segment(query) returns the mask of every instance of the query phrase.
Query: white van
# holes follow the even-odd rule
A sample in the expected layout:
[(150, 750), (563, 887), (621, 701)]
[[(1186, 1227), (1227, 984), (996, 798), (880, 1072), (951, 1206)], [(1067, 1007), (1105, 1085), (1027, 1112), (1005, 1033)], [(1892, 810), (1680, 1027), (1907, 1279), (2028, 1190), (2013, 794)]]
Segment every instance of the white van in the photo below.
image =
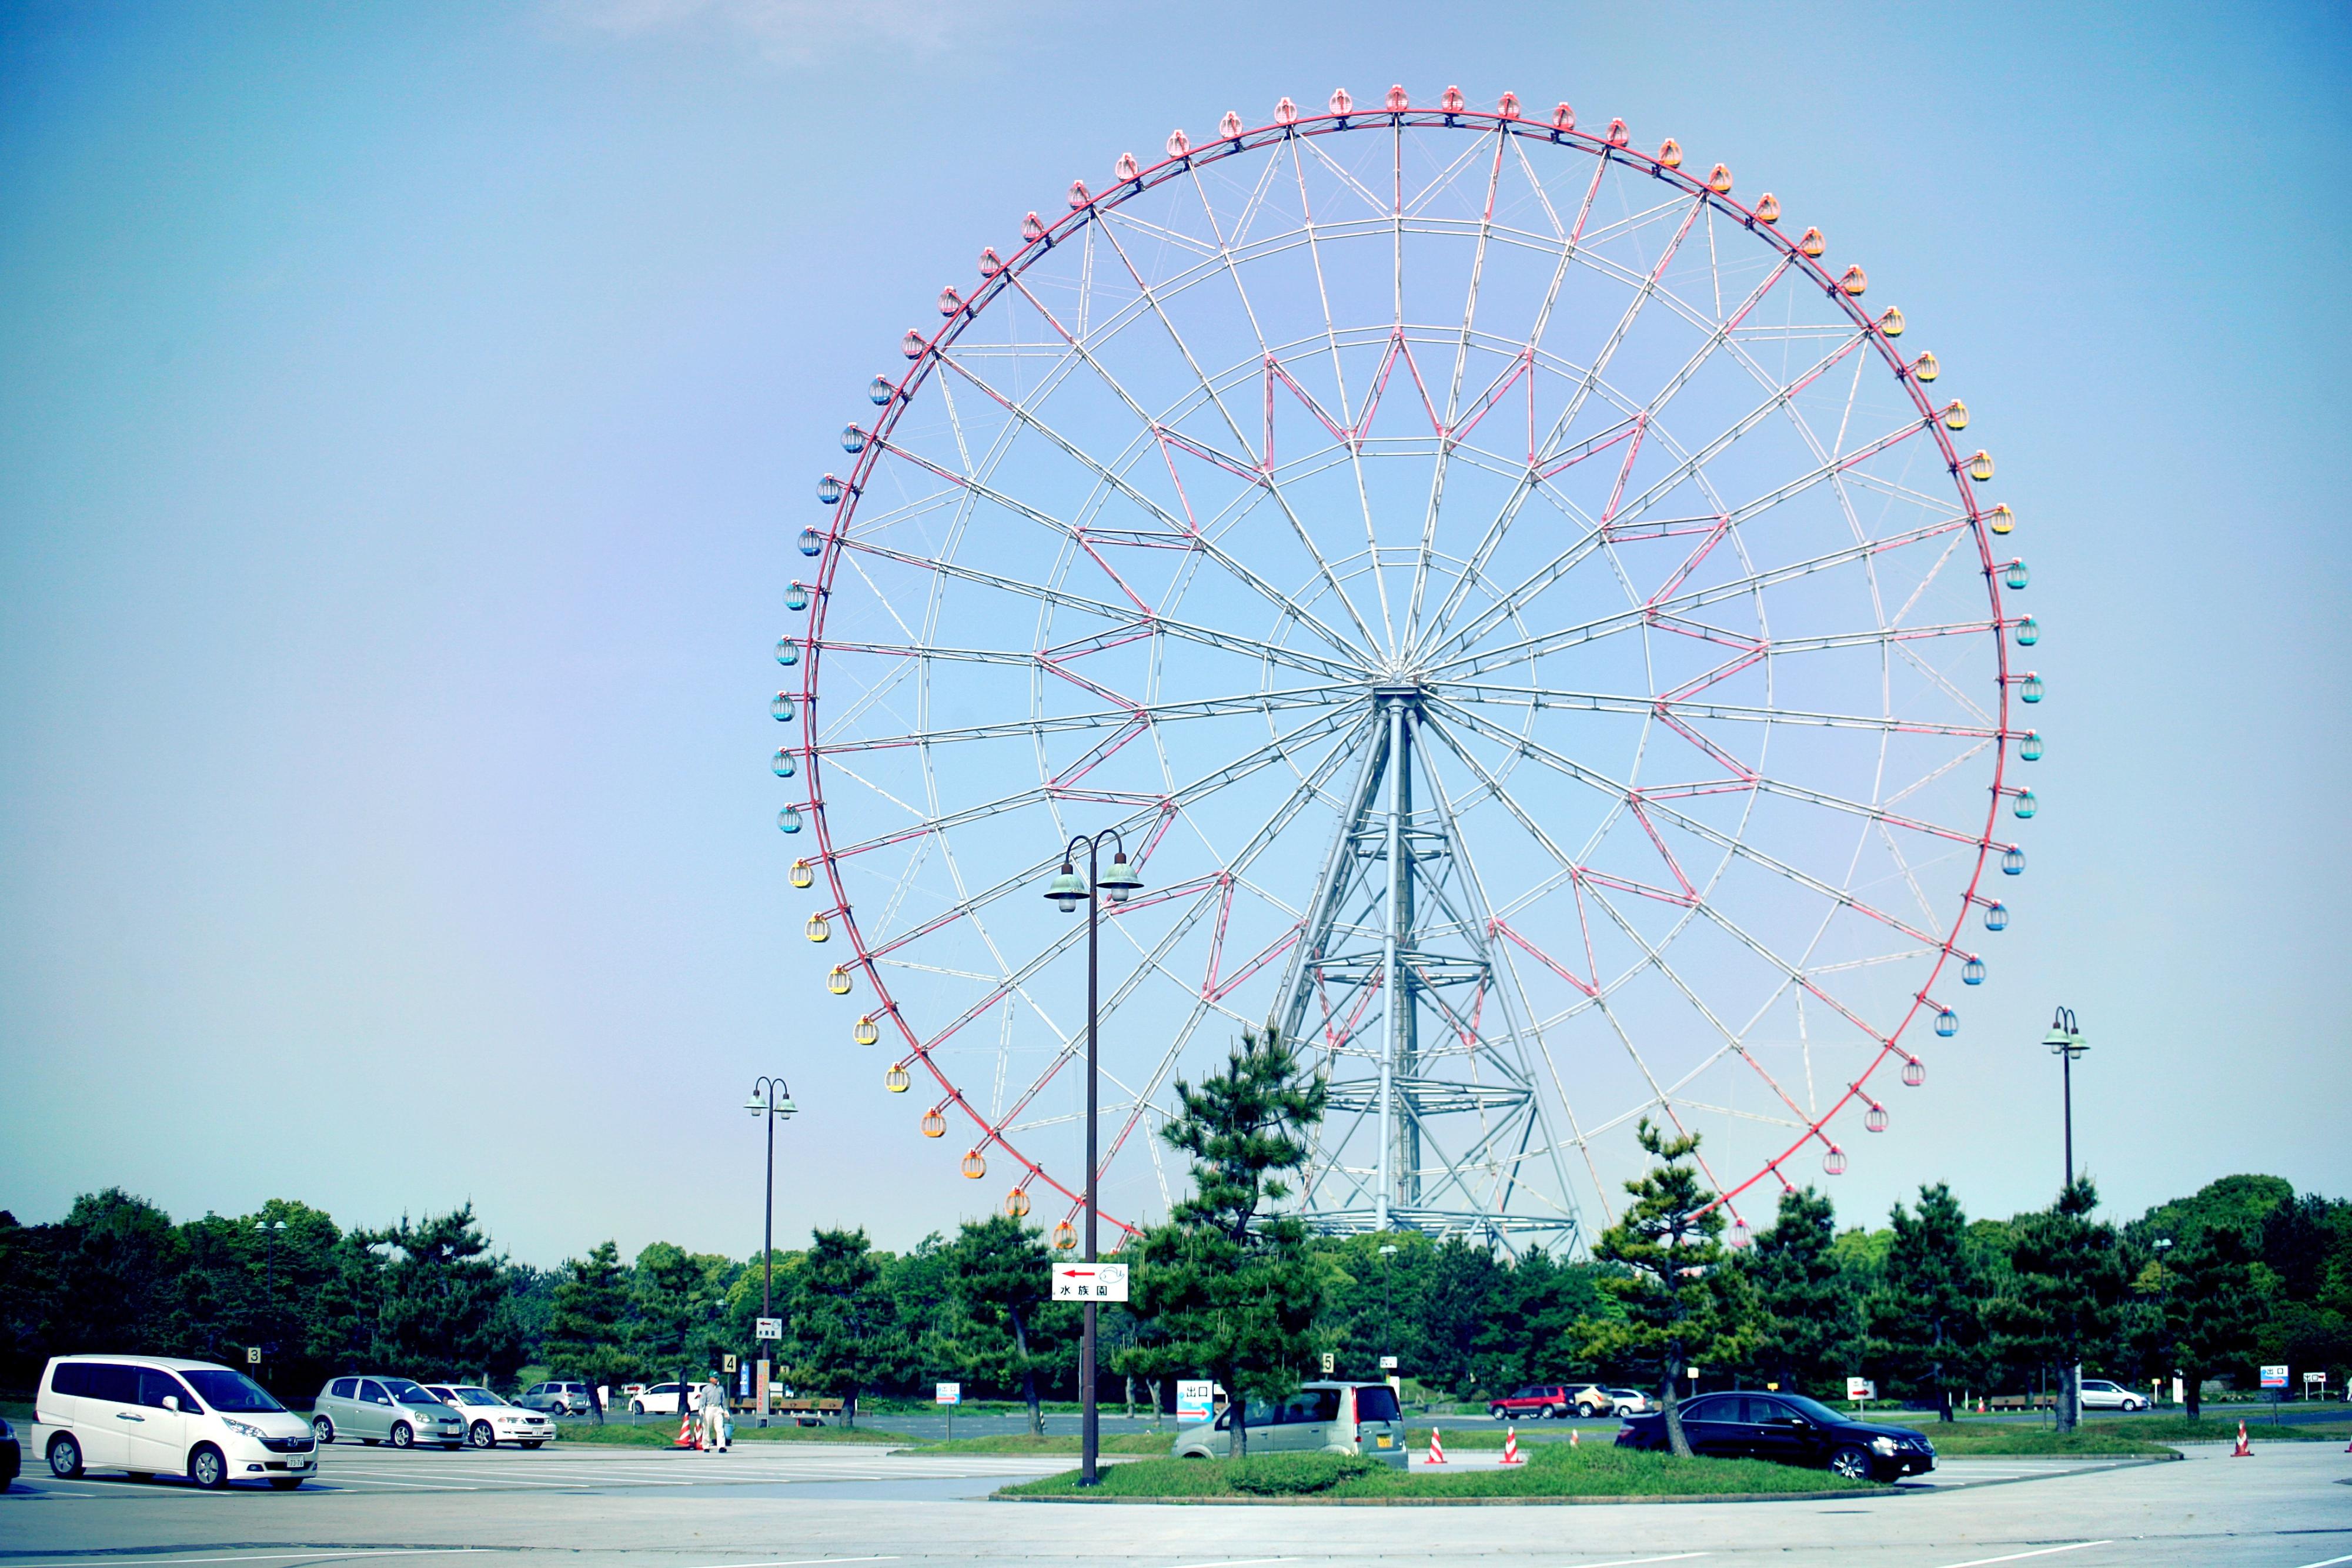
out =
[(276, 1489), (292, 1490), (315, 1472), (315, 1443), (309, 1424), (239, 1372), (208, 1363), (157, 1357), (78, 1355), (50, 1359), (37, 1393), (37, 1422), (48, 1429), (45, 1455), (53, 1475), (71, 1479), (88, 1469), (120, 1470), (137, 1476), (182, 1473), (202, 1489), (221, 1488), (233, 1479), (266, 1479)]

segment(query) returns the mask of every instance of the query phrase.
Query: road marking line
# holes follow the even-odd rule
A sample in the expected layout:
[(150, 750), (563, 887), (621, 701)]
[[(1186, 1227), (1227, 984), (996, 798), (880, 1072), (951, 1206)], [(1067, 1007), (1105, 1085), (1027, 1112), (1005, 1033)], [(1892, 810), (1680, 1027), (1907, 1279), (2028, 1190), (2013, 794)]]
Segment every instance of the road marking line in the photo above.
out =
[(709, 1565), (702, 1568), (814, 1568), (823, 1564), (889, 1562), (902, 1560), (897, 1556), (855, 1556)]
[(1682, 1561), (1707, 1555), (1706, 1552), (1695, 1552), (1661, 1556), (1612, 1560), (1600, 1563), (1573, 1564), (1573, 1568), (1631, 1568), (1637, 1564), (1646, 1564)]
[(2114, 1543), (2110, 1539), (2072, 1543), (1945, 1565), (1945, 1568), (1982, 1568), (1982, 1565), (2006, 1563)]
[(2333, 1568), (2339, 1564), (2352, 1563), (2352, 1553), (2302, 1566), (2302, 1568)]
[(1216, 1562), (1181, 1565), (1181, 1568), (1252, 1568), (1252, 1565), (1282, 1563), (1296, 1561), (1289, 1556), (1234, 1560), (1221, 1560)]
[(14, 1564), (12, 1568), (84, 1568), (90, 1563), (152, 1564), (191, 1564), (415, 1554), (432, 1554), (482, 1552), (488, 1548), (455, 1547), (412, 1549), (377, 1549), (352, 1547), (338, 1550), (194, 1557), (162, 1557), (102, 1555), (47, 1563), (37, 1562)]

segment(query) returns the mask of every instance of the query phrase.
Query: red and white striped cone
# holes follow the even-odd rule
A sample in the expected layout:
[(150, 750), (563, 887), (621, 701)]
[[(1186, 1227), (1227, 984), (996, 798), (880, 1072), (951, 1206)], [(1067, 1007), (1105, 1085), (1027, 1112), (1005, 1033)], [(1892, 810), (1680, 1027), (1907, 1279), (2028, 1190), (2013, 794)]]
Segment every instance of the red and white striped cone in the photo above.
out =
[(2245, 1422), (2242, 1419), (2240, 1423), (2238, 1436), (2231, 1457), (2253, 1457)]
[(1441, 1433), (1439, 1429), (1433, 1427), (1428, 1454), (1424, 1464), (1431, 1466), (1444, 1465), (1447, 1463), (1443, 1448)]
[(1507, 1427), (1507, 1438), (1499, 1463), (1506, 1465), (1516, 1465), (1522, 1462), (1517, 1443), (1515, 1427)]
[(688, 1449), (697, 1449), (700, 1448), (694, 1414), (681, 1400), (681, 1427), (674, 1447)]
[(1570, 1438), (1570, 1448), (1574, 1448), (1580, 1446), (1580, 1429), (1571, 1428)]

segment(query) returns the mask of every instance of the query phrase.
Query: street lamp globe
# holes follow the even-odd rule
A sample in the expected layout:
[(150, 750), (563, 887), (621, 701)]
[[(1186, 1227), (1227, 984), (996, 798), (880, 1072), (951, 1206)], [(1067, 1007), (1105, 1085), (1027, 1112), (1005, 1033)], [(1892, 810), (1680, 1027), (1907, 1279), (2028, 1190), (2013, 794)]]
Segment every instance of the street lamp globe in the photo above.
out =
[(1080, 901), (1089, 896), (1084, 879), (1076, 873), (1071, 862), (1066, 860), (1044, 895), (1054, 901), (1064, 913), (1073, 912)]
[(1109, 870), (1101, 876), (1099, 885), (1114, 904), (1124, 904), (1132, 893), (1143, 885), (1140, 878), (1126, 857), (1122, 849), (1117, 852)]

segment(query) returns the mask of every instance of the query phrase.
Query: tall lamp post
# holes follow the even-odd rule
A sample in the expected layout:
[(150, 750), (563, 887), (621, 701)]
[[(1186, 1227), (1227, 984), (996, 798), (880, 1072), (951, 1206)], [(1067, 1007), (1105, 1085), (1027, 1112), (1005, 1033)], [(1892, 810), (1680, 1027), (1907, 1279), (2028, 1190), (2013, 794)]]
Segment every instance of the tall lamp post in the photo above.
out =
[[(764, 1191), (762, 1319), (772, 1319), (772, 1260), (773, 1138), (776, 1121), (791, 1117), (797, 1110), (783, 1079), (763, 1075), (756, 1079), (754, 1088), (744, 1109), (766, 1122), (766, 1180)], [(761, 1377), (759, 1427), (769, 1426), (767, 1377)], [(760, 1361), (764, 1370), (769, 1358), (765, 1342), (761, 1343)]]
[[(1114, 828), (1096, 835), (1075, 835), (1066, 846), (1062, 865), (1045, 894), (1065, 913), (1074, 912), (1080, 901), (1087, 904), (1087, 954), (1085, 1261), (1097, 1261), (1097, 1061), (1099, 904), (1094, 894), (1097, 889), (1115, 904), (1124, 903), (1143, 883), (1124, 852), (1123, 841)], [(1099, 1427), (1097, 1380), (1097, 1306), (1091, 1299), (1084, 1304), (1080, 1381), (1082, 1410), (1081, 1487), (1097, 1486)], [(1114, 859), (1107, 873), (1098, 869), (1099, 849), (1106, 839), (1114, 845)], [(1075, 869), (1076, 854), (1083, 847), (1088, 864), (1084, 878)]]
[(2077, 1028), (2075, 1018), (2070, 1009), (2061, 1007), (2056, 1009), (2053, 1023), (2044, 1041), (2053, 1053), (2061, 1056), (2063, 1106), (2065, 1175), (2063, 1186), (2071, 1186), (2075, 1178), (2075, 1166), (2072, 1151), (2071, 1070), (2073, 1061), (2087, 1051), (2088, 1048)]
[(274, 1322), (274, 1241), (277, 1231), (283, 1228), (284, 1220), (274, 1218), (256, 1221), (254, 1228), (265, 1236), (265, 1295), (262, 1343), (265, 1354), (274, 1354), (274, 1342), (268, 1333)]

